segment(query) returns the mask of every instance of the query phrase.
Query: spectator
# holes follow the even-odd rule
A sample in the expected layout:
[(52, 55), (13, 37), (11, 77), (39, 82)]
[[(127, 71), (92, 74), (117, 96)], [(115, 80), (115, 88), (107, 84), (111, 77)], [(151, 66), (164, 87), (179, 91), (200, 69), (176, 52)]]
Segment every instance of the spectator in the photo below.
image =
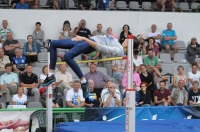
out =
[(91, 10), (95, 7), (93, 6), (95, 5), (91, 4), (91, 0), (81, 0), (83, 1), (79, 1), (79, 5), (82, 11), (83, 10)]
[(192, 67), (192, 71), (189, 71), (188, 74), (189, 88), (192, 89), (193, 85), (192, 85), (194, 81), (196, 81), (200, 82), (200, 71), (198, 71), (198, 68), (196, 64), (193, 64)]
[(81, 88), (80, 90), (80, 82), (78, 81), (74, 81), (73, 85), (73, 89), (72, 87), (71, 89), (67, 91), (66, 102), (67, 106), (73, 108), (80, 108), (85, 106), (85, 98), (83, 98), (83, 92)]
[(32, 9), (41, 9), (42, 7), (40, 5), (40, 1), (38, 0), (34, 0), (34, 6), (33, 4)]
[(135, 36), (134, 41), (134, 49), (137, 50), (138, 50), (138, 55), (142, 57), (145, 56), (147, 51), (146, 50), (146, 45), (144, 40), (143, 35), (138, 35), (137, 39)]
[(34, 100), (35, 102), (39, 102), (39, 98), (40, 96), (38, 88), (38, 78), (36, 74), (32, 73), (33, 68), (32, 67), (31, 65), (27, 65), (26, 68), (26, 72), (21, 75), (20, 78), (20, 83), (22, 88), (23, 86), (24, 90), (24, 94), (29, 96), (34, 95)]
[(150, 38), (154, 38), (156, 42), (159, 46), (160, 48), (161, 42), (160, 41), (161, 37), (161, 33), (159, 31), (155, 31), (157, 30), (157, 28), (156, 24), (152, 24), (151, 28), (151, 32), (148, 33), (147, 38), (149, 39)]
[(74, 34), (77, 35), (88, 38), (92, 35), (91, 34), (90, 30), (85, 27), (86, 26), (86, 22), (83, 18), (79, 23), (79, 26), (74, 29)]
[(113, 28), (109, 27), (107, 29), (107, 35), (111, 36), (115, 39), (117, 40), (117, 38), (116, 34), (114, 34), (112, 33), (112, 29)]
[[(33, 40), (37, 42), (37, 44), (41, 45), (39, 47), (43, 46), (44, 40), (44, 32), (45, 31), (41, 30), (41, 23), (40, 22), (36, 22), (35, 27), (36, 25), (36, 28), (33, 32), (32, 37), (33, 35)], [(38, 0), (34, 0), (36, 1)]]
[(97, 30), (93, 31), (92, 34), (93, 36), (98, 35), (105, 35), (104, 31), (103, 33), (102, 30), (102, 24), (97, 24)]
[(171, 92), (167, 89), (166, 88), (166, 82), (164, 81), (160, 81), (159, 85), (160, 83), (160, 89), (155, 90), (154, 95), (154, 104), (158, 106), (169, 106), (171, 103)]
[(113, 77), (119, 81), (122, 82), (123, 75), (126, 69), (127, 60), (116, 60), (112, 61), (112, 67), (113, 73)]
[(153, 96), (155, 89), (156, 91), (157, 87), (155, 83), (153, 74), (152, 74), (148, 72), (147, 73), (147, 69), (145, 65), (141, 65), (141, 72), (140, 76), (141, 82), (143, 82), (147, 83), (147, 91), (148, 89), (151, 93), (151, 98), (153, 102), (154, 98), (154, 94)]
[(129, 35), (133, 34), (129, 31), (130, 29), (129, 25), (125, 24), (122, 29), (123, 30), (120, 34), (119, 42), (122, 44), (125, 40), (126, 38), (127, 40), (128, 35)]
[(108, 80), (108, 77), (101, 72), (96, 70), (96, 65), (92, 63), (90, 66), (90, 72), (87, 73), (83, 76), (87, 79), (86, 80), (92, 79), (94, 82), (94, 88), (98, 95), (99, 94), (100, 94), (105, 85)]
[(28, 3), (24, 0), (20, 0), (17, 4), (16, 2), (16, 9), (29, 9), (30, 8)]
[(140, 67), (143, 63), (143, 58), (140, 56), (138, 56), (138, 50), (134, 50), (134, 54), (133, 52), (134, 55), (132, 60), (133, 62), (136, 66), (136, 71), (139, 72), (140, 72)]
[(144, 65), (146, 65), (147, 69), (148, 72), (153, 73), (154, 77), (156, 77), (156, 81), (157, 80), (157, 76), (162, 78), (162, 80), (166, 80), (166, 78), (162, 77), (161, 72), (160, 74), (160, 70), (161, 66), (160, 68), (160, 63), (158, 59), (158, 57), (154, 56), (153, 51), (153, 49), (149, 49), (148, 52), (148, 56), (144, 57)]
[(99, 0), (98, 3), (98, 9), (101, 10), (109, 10), (109, 0)]
[(147, 91), (147, 88), (148, 86), (146, 82), (142, 82), (140, 85), (141, 90), (139, 92), (140, 99), (138, 104), (141, 106), (151, 106), (151, 103), (152, 99), (151, 96), (152, 98), (151, 93), (148, 89)]
[(158, 1), (158, 4), (161, 5), (161, 11), (164, 12), (166, 7), (171, 7), (173, 12), (175, 12), (176, 6), (175, 1), (173, 0), (161, 0), (163, 1)]
[(59, 67), (60, 71), (56, 72), (55, 75), (57, 87), (61, 88), (62, 90), (62, 92), (64, 96), (65, 99), (66, 97), (67, 91), (73, 87), (73, 79), (71, 73), (67, 72), (67, 65), (65, 64), (61, 64)]
[(73, 37), (72, 36), (71, 28), (70, 23), (70, 22), (66, 20), (65, 22), (64, 20), (62, 31), (60, 33), (60, 39), (65, 39)]
[(153, 51), (155, 56), (159, 57), (159, 51), (160, 53), (159, 48), (159, 47), (157, 43), (156, 43), (154, 38), (150, 37), (148, 40), (148, 45), (146, 47), (147, 52), (149, 49), (153, 49)]
[(18, 93), (14, 95), (12, 99), (12, 105), (27, 105), (27, 97), (24, 93), (23, 95), (24, 91), (24, 89), (22, 87), (18, 87), (17, 92)]
[(173, 49), (173, 55), (171, 57), (172, 61), (174, 58), (174, 54), (176, 54), (178, 50), (178, 48), (174, 41), (174, 40), (178, 39), (177, 38), (176, 34), (174, 30), (172, 30), (172, 23), (168, 23), (167, 25), (167, 29), (163, 31), (162, 35), (163, 37), (163, 42), (162, 42), (166, 53), (169, 53), (170, 48), (172, 51)]
[(116, 88), (114, 83), (112, 82), (108, 84), (108, 87), (105, 91), (104, 89), (104, 93), (100, 94), (102, 95), (101, 98), (103, 103), (103, 107), (118, 107), (122, 106), (122, 104), (119, 90), (117, 89)]
[[(139, 97), (139, 93), (140, 92), (136, 91), (135, 96), (135, 106), (139, 106), (140, 96)], [(122, 101), (123, 99), (123, 106), (126, 106), (126, 89), (124, 89), (123, 92)], [(133, 89), (136, 89), (136, 85), (134, 81), (133, 84)]]
[(23, 54), (26, 55), (26, 60), (27, 58), (26, 62), (29, 64), (31, 64), (32, 62), (33, 66), (36, 66), (38, 61), (38, 55), (40, 51), (38, 50), (37, 45), (38, 45), (37, 42), (33, 41), (33, 37), (32, 35), (28, 35), (27, 37), (27, 41), (24, 45), (23, 50)]
[(52, 73), (48, 73), (48, 66), (46, 64), (42, 69), (42, 74), (40, 74), (39, 81), (40, 84), (42, 84), (46, 78), (48, 74), (49, 77), (50, 75), (51, 77)]
[(172, 104), (175, 106), (184, 106), (182, 105), (186, 106), (188, 101), (188, 92), (186, 91), (184, 86), (185, 82), (184, 80), (179, 80), (178, 83), (178, 87), (174, 88), (172, 91), (171, 97), (172, 99)]
[(88, 81), (90, 89), (90, 93), (89, 93), (88, 97), (85, 98), (85, 106), (90, 108), (93, 107), (99, 107), (100, 103), (100, 93), (95, 92), (94, 87), (94, 81), (90, 79)]
[(13, 39), (13, 36), (11, 32), (7, 32), (7, 39), (4, 43), (4, 46), (3, 46), (5, 53), (5, 55), (8, 55), (10, 60), (11, 62), (12, 60), (12, 59), (15, 55), (15, 50), (16, 48), (20, 48), (20, 45), (18, 41)]
[(16, 48), (15, 51), (16, 56), (12, 58), (13, 69), (16, 73), (21, 74), (25, 72), (25, 68), (27, 64), (26, 57), (22, 55), (22, 52), (20, 48)]
[[(57, 88), (56, 82), (53, 82), (51, 85), (53, 91), (51, 92), (53, 93), (52, 96), (52, 107), (55, 108), (62, 108), (63, 106), (63, 102), (62, 95), (63, 97), (62, 90), (62, 89), (58, 87)], [(47, 87), (42, 87), (44, 88), (40, 88), (41, 100), (42, 105), (45, 107), (46, 107), (46, 101)]]
[(15, 37), (15, 36), (12, 30), (8, 28), (8, 21), (7, 20), (3, 20), (2, 23), (2, 28), (0, 30), (0, 40), (4, 42), (5, 41), (7, 40), (7, 34), (8, 32), (12, 34), (13, 38)]
[(193, 88), (194, 89), (190, 90), (189, 95), (189, 104), (193, 106), (195, 105), (200, 106), (200, 97), (199, 82), (197, 81), (193, 81), (192, 85), (193, 83)]
[(185, 81), (184, 82), (184, 86), (188, 85), (187, 84), (187, 79), (188, 81), (187, 77), (188, 76), (184, 74), (184, 67), (182, 66), (178, 66), (177, 71), (179, 72), (175, 75), (173, 75), (173, 85), (174, 87), (178, 87), (178, 82), (181, 80)]
[[(88, 54), (82, 54), (86, 61), (87, 60), (95, 60), (99, 59), (100, 55), (100, 52), (96, 50)], [(97, 63), (99, 62), (94, 62), (95, 65), (99, 64)], [(90, 66), (90, 64), (92, 63), (88, 63), (89, 68)]]
[(6, 55), (4, 55), (4, 51), (1, 47), (0, 50), (0, 76), (5, 73), (5, 65), (8, 63), (10, 63), (9, 57)]
[(9, 63), (5, 65), (5, 67), (6, 73), (5, 73), (1, 76), (0, 81), (1, 86), (0, 95), (3, 95), (4, 96), (6, 101), (6, 105), (9, 105), (10, 97), (11, 94), (16, 94), (17, 92), (17, 85), (19, 81), (17, 74), (12, 72), (12, 64)]
[[(140, 89), (139, 87), (140, 87), (141, 80), (139, 74), (135, 71), (136, 69), (136, 67), (134, 63), (133, 64), (133, 81), (134, 81), (136, 85), (137, 91), (141, 90)], [(124, 72), (122, 80), (122, 86), (125, 88), (123, 89), (127, 89), (128, 79), (128, 75), (127, 71), (125, 72)]]
[(187, 58), (190, 64), (195, 64), (196, 63), (198, 67), (199, 69), (200, 67), (200, 58), (199, 60), (200, 56), (200, 44), (197, 43), (197, 39), (194, 37), (192, 37), (191, 42), (188, 46), (187, 49)]

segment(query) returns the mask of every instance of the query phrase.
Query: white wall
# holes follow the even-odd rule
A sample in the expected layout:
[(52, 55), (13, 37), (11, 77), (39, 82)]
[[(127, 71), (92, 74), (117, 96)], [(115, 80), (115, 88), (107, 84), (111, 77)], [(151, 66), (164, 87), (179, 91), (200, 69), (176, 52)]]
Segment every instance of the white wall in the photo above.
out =
[(103, 30), (106, 31), (106, 28), (110, 26), (113, 28), (113, 32), (119, 36), (123, 25), (125, 24), (129, 24), (131, 31), (134, 35), (141, 33), (145, 33), (145, 37), (150, 30), (151, 25), (154, 23), (156, 24), (159, 31), (162, 32), (162, 30), (166, 29), (166, 25), (169, 21), (173, 23), (173, 28), (176, 32), (179, 40), (184, 40), (186, 43), (194, 36), (200, 39), (199, 36), (200, 28), (199, 24), (200, 20), (200, 13), (188, 13), (156, 12), (151, 12), (117, 11), (89, 11), (55, 10), (16, 10), (0, 9), (0, 21), (6, 19), (9, 21), (9, 26), (14, 32), (17, 38), (22, 38), (26, 39), (26, 36), (32, 33), (35, 27), (35, 22), (40, 21), (42, 24), (42, 28), (45, 32), (45, 39), (49, 38), (54, 39), (58, 39), (61, 28), (62, 30), (62, 25), (65, 20), (69, 20), (73, 30), (78, 24), (81, 19), (86, 19), (87, 23), (86, 27), (90, 29), (92, 33), (96, 29), (97, 23), (103, 23)]

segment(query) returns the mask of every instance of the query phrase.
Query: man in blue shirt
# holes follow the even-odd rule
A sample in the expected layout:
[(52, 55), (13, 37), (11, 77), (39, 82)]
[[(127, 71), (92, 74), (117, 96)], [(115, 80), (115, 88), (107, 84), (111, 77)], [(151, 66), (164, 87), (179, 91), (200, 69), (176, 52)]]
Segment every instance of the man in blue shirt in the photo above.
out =
[(178, 50), (177, 44), (176, 46), (174, 40), (178, 39), (177, 38), (176, 34), (174, 30), (172, 30), (172, 23), (168, 23), (167, 25), (167, 29), (163, 31), (162, 36), (163, 34), (163, 45), (166, 53), (169, 53), (169, 50), (173, 50), (173, 55), (171, 57), (173, 60), (174, 54), (176, 54)]
[(19, 0), (21, 1), (16, 4), (16, 9), (29, 9), (29, 5), (26, 1), (25, 3), (25, 0)]

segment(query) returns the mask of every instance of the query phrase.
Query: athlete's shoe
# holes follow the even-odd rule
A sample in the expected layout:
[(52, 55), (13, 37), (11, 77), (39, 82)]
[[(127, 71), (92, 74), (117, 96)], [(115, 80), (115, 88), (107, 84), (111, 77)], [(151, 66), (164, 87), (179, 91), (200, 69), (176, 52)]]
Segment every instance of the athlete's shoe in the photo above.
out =
[(86, 83), (82, 83), (81, 85), (83, 92), (83, 97), (86, 98), (89, 96), (90, 90), (88, 83), (87, 81)]
[(49, 49), (50, 43), (51, 43), (51, 39), (47, 39), (43, 44), (43, 47)]
[(48, 75), (44, 81), (40, 86), (47, 86), (54, 82), (55, 81), (56, 81), (54, 74), (52, 74), (49, 78)]

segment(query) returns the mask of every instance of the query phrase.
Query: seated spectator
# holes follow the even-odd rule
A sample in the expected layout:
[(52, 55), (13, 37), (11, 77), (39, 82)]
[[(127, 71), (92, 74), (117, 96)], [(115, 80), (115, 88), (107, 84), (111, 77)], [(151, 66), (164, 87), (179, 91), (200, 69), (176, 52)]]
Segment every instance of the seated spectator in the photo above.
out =
[(11, 9), (15, 9), (16, 7), (16, 3), (20, 2), (20, 0), (12, 0), (10, 5), (12, 6)]
[(97, 30), (93, 31), (92, 34), (93, 36), (98, 35), (105, 35), (104, 31), (103, 33), (102, 30), (102, 24), (97, 24)]
[(38, 42), (36, 43), (40, 45), (39, 46), (37, 45), (39, 47), (43, 46), (44, 40), (44, 32), (45, 31), (41, 30), (41, 23), (40, 22), (36, 22), (35, 27), (36, 25), (36, 28), (33, 32), (32, 36), (34, 41)]
[(67, 19), (65, 22), (64, 20), (62, 31), (60, 33), (60, 39), (65, 39), (73, 37), (72, 36), (71, 28), (70, 23)]
[(154, 95), (154, 104), (157, 106), (169, 106), (171, 103), (171, 92), (167, 89), (166, 88), (166, 82), (164, 81), (160, 81), (159, 86), (160, 84), (160, 89), (155, 90)]
[(68, 72), (67, 71), (67, 66), (66, 64), (62, 64), (59, 66), (59, 70), (61, 71), (56, 72), (55, 75), (57, 87), (61, 88), (62, 90), (62, 92), (64, 96), (65, 99), (66, 97), (67, 91), (73, 87), (73, 81), (72, 74)]
[(18, 93), (14, 95), (12, 99), (12, 105), (27, 105), (27, 97), (24, 93), (24, 89), (22, 87), (18, 87), (17, 92)]
[(10, 61), (12, 61), (12, 59), (15, 55), (15, 50), (16, 48), (20, 48), (20, 45), (18, 41), (13, 39), (13, 34), (10, 32), (8, 32), (7, 35), (7, 39), (4, 43), (3, 47), (5, 52), (4, 51), (5, 55), (9, 56)]
[(24, 0), (20, 0), (17, 4), (16, 2), (16, 9), (29, 9), (30, 8), (28, 3)]
[[(82, 54), (86, 61), (87, 60), (95, 60), (99, 59), (100, 55), (100, 52), (96, 50), (88, 54)], [(98, 62), (92, 62), (96, 65), (98, 65)], [(92, 63), (88, 63), (89, 68), (90, 66), (90, 64)]]
[(199, 69), (200, 67), (200, 58), (199, 60), (200, 56), (200, 44), (197, 43), (197, 40), (194, 36), (191, 40), (191, 43), (188, 45), (187, 50), (187, 58), (190, 64), (195, 64), (196, 63)]
[(111, 36), (117, 40), (117, 38), (116, 34), (113, 34), (112, 29), (113, 28), (109, 27), (107, 29), (107, 33), (105, 33), (109, 36)]
[[(62, 93), (62, 89), (58, 87), (57, 88), (56, 82), (54, 82), (51, 84), (52, 90), (52, 94), (53, 92), (52, 97), (52, 107), (55, 108), (62, 108), (63, 106), (63, 100), (62, 98), (63, 94)], [(44, 108), (45, 106), (46, 108), (46, 101), (47, 87), (44, 87), (39, 89), (40, 90), (41, 98), (41, 102)]]
[(126, 38), (127, 40), (128, 35), (132, 35), (133, 34), (129, 31), (130, 29), (129, 25), (125, 24), (122, 29), (123, 30), (120, 34), (119, 42), (122, 44), (125, 40)]
[(100, 94), (102, 95), (101, 97), (103, 105), (103, 107), (118, 107), (122, 106), (122, 104), (119, 90), (117, 89), (116, 88), (115, 84), (112, 82), (108, 84), (108, 89), (107, 87), (105, 91), (104, 89), (104, 93)]
[(0, 50), (0, 76), (5, 73), (5, 65), (8, 63), (10, 63), (9, 57), (6, 55), (4, 55), (4, 51), (1, 47)]
[(73, 88), (71, 88), (71, 89), (67, 91), (66, 99), (66, 103), (67, 107), (76, 108), (80, 108), (85, 106), (85, 98), (83, 98), (83, 92), (81, 88), (80, 87), (80, 82), (78, 81), (74, 81), (73, 84)]
[(159, 6), (160, 4), (161, 6), (161, 11), (164, 12), (167, 6), (167, 8), (172, 8), (172, 11), (175, 12), (176, 6), (175, 1), (173, 0), (163, 0), (161, 1), (157, 0)]
[(26, 72), (22, 74), (21, 74), (20, 78), (20, 82), (21, 88), (22, 86), (24, 90), (24, 94), (29, 96), (34, 95), (34, 100), (35, 102), (39, 102), (40, 94), (39, 95), (38, 84), (38, 78), (36, 74), (32, 73), (33, 68), (32, 67), (31, 65), (27, 65), (26, 68)]
[(30, 8), (35, 9), (42, 9), (42, 7), (40, 5), (40, 1), (38, 0), (34, 0), (34, 5)]
[(35, 41), (33, 41), (33, 39), (32, 35), (28, 35), (27, 37), (27, 41), (24, 45), (23, 49), (23, 53), (26, 57), (26, 62), (29, 64), (31, 64), (32, 62), (33, 66), (36, 66), (38, 61), (38, 55), (40, 51), (38, 50), (37, 46), (37, 42)]
[(192, 67), (192, 71), (189, 71), (188, 74), (189, 88), (190, 89), (194, 88), (193, 87), (193, 85), (192, 85), (194, 81), (196, 81), (200, 82), (200, 71), (198, 71), (198, 68), (196, 64), (193, 64)]
[(177, 45), (176, 45), (174, 40), (178, 39), (177, 38), (175, 31), (172, 29), (172, 23), (168, 23), (167, 25), (167, 29), (163, 31), (162, 35), (163, 37), (163, 41), (162, 43), (164, 47), (166, 53), (169, 53), (170, 50), (173, 50), (173, 55), (171, 57), (172, 61), (174, 59), (174, 55), (177, 53), (178, 49)]
[(159, 47), (157, 43), (156, 43), (154, 38), (150, 37), (148, 40), (148, 45), (146, 47), (147, 52), (149, 49), (153, 49), (153, 51), (155, 56), (159, 57), (159, 51), (160, 53), (159, 48)]
[(15, 51), (16, 56), (12, 58), (13, 69), (16, 73), (21, 74), (25, 72), (25, 68), (27, 64), (26, 57), (22, 55), (22, 52), (20, 48), (16, 48)]
[(163, 80), (166, 80), (166, 78), (162, 77), (161, 73), (160, 72), (160, 67), (161, 69), (160, 63), (158, 57), (155, 56), (153, 52), (153, 49), (149, 49), (148, 52), (148, 56), (144, 57), (144, 65), (146, 65), (147, 69), (148, 72), (153, 73), (153, 74), (157, 81), (157, 77), (159, 77)]
[(81, 0), (83, 1), (79, 1), (79, 5), (82, 11), (83, 10), (91, 10), (95, 7), (93, 6), (95, 5), (91, 4), (91, 0)]
[(112, 67), (113, 73), (113, 77), (119, 81), (122, 82), (123, 75), (126, 69), (127, 60), (116, 60), (112, 61)]
[(97, 4), (98, 6), (98, 10), (109, 10), (109, 0), (99, 0)]
[(49, 77), (50, 75), (51, 77), (52, 73), (48, 73), (48, 66), (46, 64), (42, 69), (42, 74), (40, 74), (39, 80), (39, 84), (42, 84), (46, 78), (48, 74)]
[(19, 80), (17, 74), (12, 72), (12, 64), (9, 63), (5, 65), (5, 67), (6, 73), (3, 74), (0, 79), (1, 88), (0, 89), (0, 95), (4, 96), (4, 97), (6, 101), (6, 105), (9, 105), (10, 99), (10, 95), (12, 94), (16, 94), (17, 92), (17, 85), (19, 82)]
[[(138, 91), (134, 91), (136, 92), (135, 95), (136, 93), (135, 98), (135, 106), (139, 106), (139, 102), (140, 98), (139, 93)], [(123, 99), (123, 106), (126, 106), (126, 89), (124, 89), (123, 92), (122, 101)], [(136, 85), (134, 81), (133, 84), (133, 89), (136, 89)]]
[(184, 80), (179, 80), (178, 83), (178, 87), (174, 88), (172, 91), (171, 97), (172, 99), (172, 104), (175, 106), (184, 106), (182, 105), (186, 106), (188, 101), (188, 92), (186, 91), (184, 86), (185, 82)]
[(151, 96), (152, 98), (151, 93), (148, 89), (147, 91), (147, 88), (148, 86), (146, 82), (142, 82), (140, 85), (141, 90), (139, 92), (140, 99), (138, 105), (139, 103), (139, 105), (144, 107), (145, 106), (151, 106), (151, 102), (152, 100)]
[[(7, 20), (3, 20), (2, 23), (2, 28), (0, 28), (0, 40), (3, 42), (7, 40), (7, 34), (8, 32), (12, 34), (13, 38), (15, 37), (15, 36), (12, 30), (8, 28), (8, 21)], [(2, 47), (1, 46), (1, 48), (2, 48)]]
[(179, 80), (183, 80), (184, 82), (184, 86), (188, 85), (187, 84), (188, 78), (187, 80), (187, 75), (184, 74), (184, 67), (182, 66), (178, 66), (177, 71), (179, 72), (175, 75), (173, 75), (173, 85), (174, 87), (178, 87), (178, 84)]
[(136, 71), (139, 72), (140, 72), (140, 67), (143, 63), (143, 58), (142, 57), (138, 55), (138, 50), (134, 50), (134, 54), (133, 52), (134, 55), (132, 60), (133, 62), (136, 66)]
[(108, 77), (101, 72), (96, 70), (96, 65), (92, 63), (90, 66), (90, 72), (87, 73), (83, 76), (87, 79), (86, 80), (92, 79), (94, 82), (94, 89), (98, 91), (97, 93), (100, 94), (106, 83), (109, 79), (108, 78)]
[(148, 40), (150, 37), (154, 38), (159, 47), (160, 47), (161, 43), (160, 41), (161, 37), (161, 33), (159, 31), (155, 31), (158, 29), (157, 28), (156, 24), (152, 24), (151, 29), (151, 33), (150, 31), (147, 36)]
[(148, 89), (151, 93), (151, 98), (153, 102), (154, 98), (154, 94), (153, 96), (155, 90), (157, 89), (156, 83), (155, 83), (153, 74), (152, 74), (148, 72), (147, 73), (147, 69), (145, 65), (141, 65), (141, 72), (140, 76), (141, 82), (143, 82), (147, 83), (147, 91)]
[(89, 93), (88, 97), (85, 98), (85, 106), (90, 108), (93, 107), (99, 107), (100, 103), (100, 94), (95, 92), (94, 87), (94, 81), (90, 79), (88, 81), (90, 89), (90, 93)]
[[(139, 74), (135, 71), (136, 69), (136, 67), (134, 63), (133, 64), (133, 81), (135, 82), (136, 86), (136, 90), (139, 91), (140, 90), (140, 86), (141, 80)], [(122, 80), (122, 86), (125, 88), (123, 89), (127, 89), (128, 81), (128, 75), (127, 71), (125, 72), (124, 72)]]
[(84, 37), (88, 38), (92, 35), (91, 34), (90, 30), (85, 27), (86, 26), (86, 22), (83, 18), (79, 23), (79, 26), (74, 29), (74, 34)]
[(134, 49), (137, 50), (138, 50), (138, 55), (142, 57), (146, 55), (147, 51), (146, 50), (146, 43), (145, 45), (146, 42), (144, 40), (143, 35), (138, 35), (138, 36), (134, 38)]
[(193, 85), (193, 89), (191, 91), (190, 89), (189, 96), (189, 105), (193, 106), (197, 106), (196, 105), (200, 107), (200, 97), (199, 82), (197, 81), (195, 81), (191, 84)]

